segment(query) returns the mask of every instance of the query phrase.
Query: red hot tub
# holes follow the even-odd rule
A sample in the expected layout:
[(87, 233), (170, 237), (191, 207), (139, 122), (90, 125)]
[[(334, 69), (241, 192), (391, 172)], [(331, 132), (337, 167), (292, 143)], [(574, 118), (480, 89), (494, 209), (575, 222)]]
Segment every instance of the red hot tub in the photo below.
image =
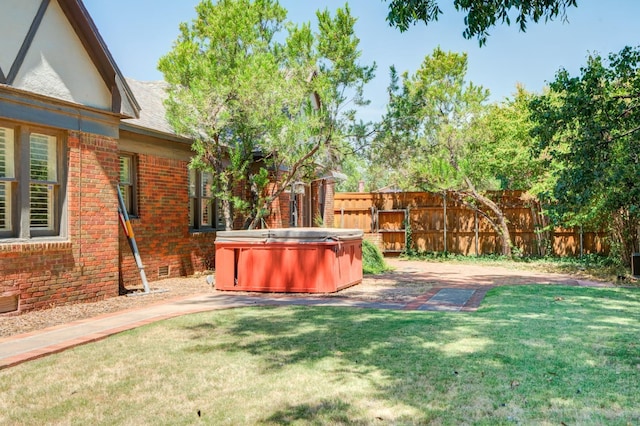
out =
[(334, 292), (362, 282), (362, 231), (351, 229), (305, 228), (285, 228), (266, 230), (223, 231), (217, 233), (215, 244), (216, 288), (222, 290), (273, 292), (290, 292), (321, 293)]

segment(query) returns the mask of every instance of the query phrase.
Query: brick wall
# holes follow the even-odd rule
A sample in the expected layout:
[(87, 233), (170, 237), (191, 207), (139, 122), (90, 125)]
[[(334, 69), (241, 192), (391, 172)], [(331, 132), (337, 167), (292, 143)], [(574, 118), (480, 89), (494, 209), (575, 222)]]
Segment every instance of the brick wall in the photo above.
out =
[(363, 234), (363, 239), (368, 241), (370, 242), (377, 247), (382, 251), (384, 250), (384, 245), (382, 237), (382, 234), (378, 233), (371, 233), (367, 232)]
[[(137, 244), (148, 281), (152, 282), (164, 278), (192, 275), (196, 272), (213, 269), (215, 249), (214, 245), (215, 233), (190, 233), (188, 214), (188, 165), (187, 161), (140, 154), (138, 158), (138, 195), (139, 217), (131, 220)], [(120, 263), (121, 285), (130, 288), (142, 285), (139, 272), (125, 236), (120, 226)]]
[(68, 133), (66, 158), (68, 166), (67, 177), (68, 241), (48, 241), (35, 239), (27, 243), (7, 243), (0, 245), (0, 294), (19, 294), (19, 312), (50, 307), (55, 305), (99, 300), (118, 295), (118, 219), (114, 185), (118, 177), (117, 141), (113, 139), (73, 132)]
[(326, 227), (332, 227), (334, 223), (334, 208), (335, 186), (336, 181), (332, 179), (330, 180), (326, 180), (325, 191), (325, 196), (324, 211), (323, 215), (324, 219), (324, 223)]
[[(310, 212), (312, 226), (332, 227), (334, 222), (334, 211), (333, 206), (335, 190), (335, 181), (332, 179), (320, 179), (312, 181), (310, 193), (312, 198), (311, 208), (313, 212)], [(323, 223), (318, 223), (319, 217), (323, 217)]]
[[(272, 203), (270, 207), (269, 217), (264, 218), (267, 228), (280, 228), (289, 227), (290, 213), (290, 200), (291, 194), (288, 192), (281, 192), (277, 198)], [(267, 191), (274, 190), (270, 186)]]

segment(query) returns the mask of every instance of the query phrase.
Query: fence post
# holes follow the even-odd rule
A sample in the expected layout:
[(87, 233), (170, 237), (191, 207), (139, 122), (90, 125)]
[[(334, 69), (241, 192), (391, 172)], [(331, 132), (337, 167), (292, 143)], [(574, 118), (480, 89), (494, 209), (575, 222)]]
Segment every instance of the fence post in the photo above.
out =
[(444, 243), (444, 252), (446, 255), (447, 251), (447, 202), (446, 191), (443, 191), (443, 206), (444, 214), (443, 223)]
[(583, 255), (583, 249), (584, 251), (583, 244), (583, 227), (584, 226), (580, 225), (580, 232), (579, 236), (580, 244), (580, 256), (582, 259)]
[(412, 237), (410, 207), (408, 204), (407, 207), (405, 211), (405, 225), (404, 223), (405, 231), (405, 251), (406, 253), (410, 253), (412, 251), (413, 247), (409, 247), (409, 244), (413, 245), (413, 239), (411, 238), (407, 238), (407, 234), (409, 233), (409, 236)]
[(371, 220), (370, 221), (370, 232), (373, 233), (375, 232), (375, 225), (374, 210), (374, 206), (371, 206), (370, 209)]
[(476, 209), (474, 212), (474, 221), (475, 241), (475, 247), (476, 257), (480, 255), (479, 250), (479, 238), (478, 217), (478, 213)]

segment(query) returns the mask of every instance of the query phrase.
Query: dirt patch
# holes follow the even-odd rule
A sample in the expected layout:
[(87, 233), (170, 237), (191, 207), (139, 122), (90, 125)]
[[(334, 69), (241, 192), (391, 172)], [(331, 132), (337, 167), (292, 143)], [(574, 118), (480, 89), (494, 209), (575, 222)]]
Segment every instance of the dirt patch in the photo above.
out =
[(419, 280), (403, 279), (392, 274), (386, 274), (376, 277), (367, 277), (366, 275), (361, 284), (344, 289), (336, 293), (326, 294), (323, 296), (334, 297), (339, 297), (388, 302), (402, 302), (407, 303), (411, 301), (416, 297), (425, 293), (433, 288), (434, 283), (429, 281)]

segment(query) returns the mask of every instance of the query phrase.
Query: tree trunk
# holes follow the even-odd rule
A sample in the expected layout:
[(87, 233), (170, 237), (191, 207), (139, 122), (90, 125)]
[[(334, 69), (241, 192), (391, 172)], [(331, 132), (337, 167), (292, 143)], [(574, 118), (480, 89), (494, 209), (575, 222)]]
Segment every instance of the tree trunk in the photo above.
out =
[(620, 253), (619, 254), (623, 265), (630, 266), (631, 258), (632, 253), (637, 252), (640, 248), (640, 218), (633, 215), (625, 208), (614, 213), (611, 228), (611, 232), (613, 241), (618, 243)]
[(469, 179), (465, 178), (465, 182), (467, 185), (469, 191), (469, 195), (480, 203), (484, 205), (494, 213), (497, 219), (498, 232), (501, 239), (502, 252), (503, 256), (512, 257), (512, 245), (506, 217), (498, 205), (487, 197), (479, 193)]
[(264, 216), (262, 213), (264, 211), (268, 211), (268, 209), (270, 205), (275, 199), (276, 198), (269, 197), (260, 207), (256, 208), (256, 213), (252, 220), (251, 221), (248, 226), (248, 229), (251, 230), (256, 229), (261, 220)]
[(249, 224), (248, 229), (255, 229), (260, 223), (261, 219), (265, 216), (264, 212), (268, 212), (272, 203), (278, 198), (283, 191), (287, 184), (290, 185), (289, 180), (285, 178), (284, 185), (278, 184), (275, 190), (270, 194), (266, 197), (259, 201), (253, 218)]
[(229, 200), (225, 199), (224, 199), (220, 202), (222, 202), (222, 211), (225, 224), (225, 231), (229, 231), (233, 230), (233, 218), (231, 212), (231, 204)]

